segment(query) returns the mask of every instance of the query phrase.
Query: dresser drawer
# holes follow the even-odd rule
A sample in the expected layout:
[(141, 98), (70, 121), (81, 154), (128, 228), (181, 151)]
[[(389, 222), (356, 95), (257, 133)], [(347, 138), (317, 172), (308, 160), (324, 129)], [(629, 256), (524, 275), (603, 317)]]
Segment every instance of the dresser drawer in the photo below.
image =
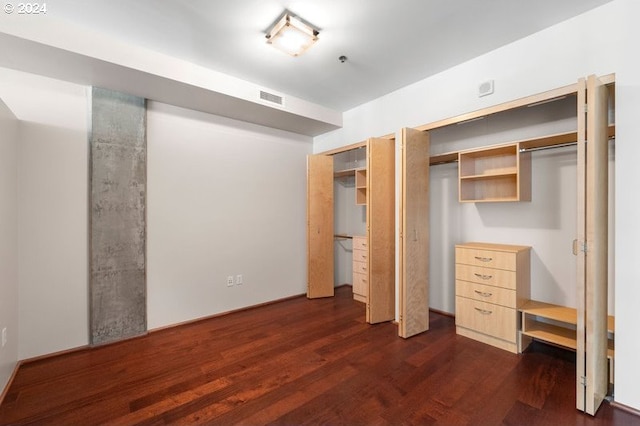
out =
[(353, 273), (367, 274), (367, 263), (361, 262), (353, 262)]
[(361, 296), (365, 296), (368, 294), (367, 275), (359, 273), (353, 273), (353, 293)]
[(493, 304), (477, 301), (458, 296), (456, 298), (456, 326), (463, 327), (501, 339), (515, 344), (517, 335), (516, 330), (516, 310)]
[(363, 250), (355, 250), (354, 248), (353, 253), (353, 261), (356, 262), (362, 262), (366, 263), (367, 261), (367, 251)]
[(456, 247), (456, 263), (486, 267), (514, 271), (516, 270), (516, 253), (478, 249), (462, 247)]
[(491, 303), (511, 308), (516, 308), (516, 290), (507, 289), (469, 282), (456, 280), (456, 296), (460, 296), (471, 299), (484, 302)]
[(475, 266), (462, 264), (456, 264), (456, 279), (488, 285), (496, 286), (509, 289), (516, 289), (516, 272), (499, 269), (495, 269)]
[(366, 251), (367, 249), (367, 238), (363, 236), (354, 236), (352, 240), (353, 242), (352, 244), (353, 250), (362, 250)]

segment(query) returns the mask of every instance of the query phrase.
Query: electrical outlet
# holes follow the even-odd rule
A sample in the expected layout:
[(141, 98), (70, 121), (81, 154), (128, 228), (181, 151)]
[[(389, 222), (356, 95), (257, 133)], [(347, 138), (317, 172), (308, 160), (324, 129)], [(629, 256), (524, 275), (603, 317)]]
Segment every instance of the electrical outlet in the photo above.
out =
[(242, 285), (243, 283), (243, 276), (241, 275), (237, 275), (236, 278), (236, 285)]
[(228, 276), (227, 279), (227, 286), (229, 287), (234, 285), (234, 280), (233, 276)]
[(2, 335), (1, 339), (2, 343), (2, 347), (4, 347), (6, 345), (7, 341), (7, 329), (5, 326), (2, 330)]

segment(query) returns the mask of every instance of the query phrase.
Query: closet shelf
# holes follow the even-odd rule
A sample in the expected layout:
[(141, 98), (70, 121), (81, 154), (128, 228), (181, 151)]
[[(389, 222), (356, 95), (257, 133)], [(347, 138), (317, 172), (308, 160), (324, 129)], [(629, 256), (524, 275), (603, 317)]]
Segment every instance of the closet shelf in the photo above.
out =
[(531, 181), (530, 154), (521, 152), (519, 143), (513, 143), (469, 150), (459, 152), (459, 202), (488, 202), (531, 201)]
[(516, 202), (521, 201), (516, 197), (493, 197), (491, 198), (485, 198), (477, 200), (464, 200), (460, 202), (463, 202), (484, 203), (507, 202)]
[[(574, 350), (577, 349), (576, 335), (577, 315), (576, 309), (568, 307), (532, 300), (528, 300), (519, 310), (522, 315), (522, 325), (521, 334), (536, 339)], [(607, 328), (609, 333), (613, 335), (615, 327), (615, 320), (613, 316), (608, 316)], [(613, 359), (614, 353), (614, 338), (608, 339), (608, 357)]]
[[(574, 325), (577, 325), (577, 313), (576, 309), (534, 300), (528, 300), (519, 310), (528, 314), (546, 318)], [(615, 317), (610, 315), (608, 317), (608, 332), (613, 333), (615, 328)]]
[(514, 169), (507, 170), (492, 171), (481, 174), (476, 175), (460, 176), (460, 180), (475, 180), (486, 179), (505, 176), (506, 177), (513, 176), (517, 176), (517, 171)]
[(365, 168), (355, 168), (351, 169), (347, 169), (334, 172), (334, 178), (339, 178), (354, 177), (357, 171), (365, 170)]

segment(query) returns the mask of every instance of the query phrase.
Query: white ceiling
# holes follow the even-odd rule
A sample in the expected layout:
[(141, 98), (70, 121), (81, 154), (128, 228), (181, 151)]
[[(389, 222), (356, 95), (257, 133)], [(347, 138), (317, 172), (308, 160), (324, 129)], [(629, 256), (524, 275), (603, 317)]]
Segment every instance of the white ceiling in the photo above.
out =
[[(138, 47), (197, 65), (209, 70), (230, 75), (249, 83), (305, 101), (322, 112), (310, 116), (295, 110), (264, 113), (283, 116), (291, 123), (300, 116), (310, 118), (308, 124), (273, 124), (273, 127), (314, 135), (340, 126), (341, 119), (323, 119), (324, 109), (330, 113), (342, 112), (594, 8), (611, 0), (136, 0), (49, 0), (46, 16), (20, 16), (0, 14), (0, 65), (75, 82), (132, 91), (147, 98), (149, 93), (162, 93), (158, 100), (225, 115), (220, 93), (229, 98), (230, 93), (209, 87), (210, 98), (194, 96), (194, 87), (202, 89), (203, 85), (184, 84), (189, 82), (168, 78), (161, 72), (133, 67), (132, 62), (107, 60), (90, 50), (71, 49), (69, 40), (83, 36), (67, 37), (67, 45), (50, 41), (43, 32), (33, 37), (21, 35), (27, 26), (35, 28), (46, 19), (51, 19)], [(301, 57), (291, 57), (265, 44), (265, 31), (286, 9), (320, 29), (319, 42)], [(51, 41), (66, 28), (50, 26)], [(166, 91), (158, 88), (166, 80), (173, 84)], [(245, 116), (228, 113), (227, 116), (247, 120)], [(349, 57), (344, 64), (337, 59), (341, 55)], [(150, 79), (163, 74), (164, 81)], [(255, 123), (270, 125), (263, 120), (255, 119)], [(145, 91), (145, 79), (151, 82)], [(130, 87), (121, 82), (131, 80)], [(251, 115), (262, 115), (255, 109)], [(235, 109), (242, 109), (236, 101)], [(102, 43), (95, 51), (105, 47)]]
[[(509, 43), (605, 3), (611, 0), (190, 0), (51, 0), (49, 6), (49, 13), (124, 39), (130, 42), (271, 88), (340, 111), (346, 110)], [(320, 29), (320, 41), (301, 57), (290, 57), (268, 46), (264, 38), (265, 31), (286, 8)], [(342, 54), (349, 58), (344, 64), (337, 61)]]

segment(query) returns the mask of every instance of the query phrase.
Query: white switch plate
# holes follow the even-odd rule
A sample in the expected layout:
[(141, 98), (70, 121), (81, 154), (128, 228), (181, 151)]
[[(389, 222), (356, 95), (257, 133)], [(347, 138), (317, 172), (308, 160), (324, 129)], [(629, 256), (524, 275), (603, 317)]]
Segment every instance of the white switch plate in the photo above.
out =
[(4, 347), (6, 345), (7, 341), (7, 329), (5, 326), (2, 330), (2, 339), (1, 337), (2, 343), (2, 347)]
[(237, 275), (236, 278), (236, 285), (242, 285), (243, 283), (243, 276), (241, 275)]
[(233, 276), (228, 276), (227, 279), (227, 286), (229, 287), (234, 285), (234, 280)]

